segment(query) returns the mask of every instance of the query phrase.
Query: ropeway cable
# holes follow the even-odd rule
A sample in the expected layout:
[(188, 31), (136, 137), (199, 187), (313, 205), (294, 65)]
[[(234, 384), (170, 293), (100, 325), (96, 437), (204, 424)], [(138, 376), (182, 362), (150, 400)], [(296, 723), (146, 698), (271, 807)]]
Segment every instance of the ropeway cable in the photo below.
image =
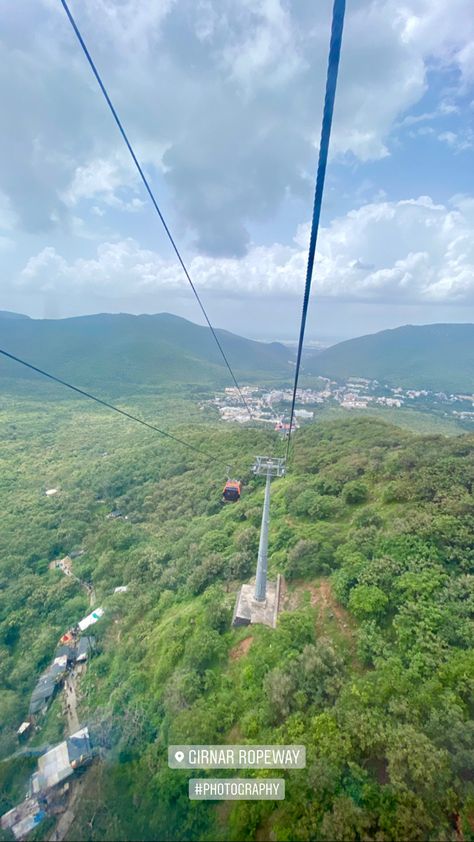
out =
[(318, 163), (313, 210), (311, 233), (301, 320), (296, 366), (286, 453), (288, 460), (291, 437), (302, 354), (314, 263), (321, 211), (333, 115), (342, 39), (345, 10), (345, 0), (334, 0), (326, 88)]
[(191, 444), (170, 433), (162, 430), (154, 425), (149, 423), (90, 393), (73, 385), (62, 379), (0, 348), (0, 354), (14, 361), (59, 384), (66, 387), (82, 396), (92, 400), (124, 416), (130, 420), (134, 421), (167, 438), (171, 439), (180, 444), (202, 455), (215, 462), (224, 462), (214, 455)]
[(184, 261), (159, 206), (152, 189), (136, 155), (121, 121), (83, 38), (76, 22), (70, 10), (66, 0), (60, 0), (75, 34), (94, 75), (132, 159), (171, 244), (213, 337), (237, 390), (241, 400), (252, 419), (252, 413), (239, 385), (228, 359), (208, 316), (205, 308)]

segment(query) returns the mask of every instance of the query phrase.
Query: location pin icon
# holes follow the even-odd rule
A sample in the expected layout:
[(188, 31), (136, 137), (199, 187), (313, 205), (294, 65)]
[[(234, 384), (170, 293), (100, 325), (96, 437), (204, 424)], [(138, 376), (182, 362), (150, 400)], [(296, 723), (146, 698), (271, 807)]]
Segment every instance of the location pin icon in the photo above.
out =
[(184, 758), (184, 753), (181, 751), (177, 751), (175, 754), (175, 760), (178, 762), (182, 762), (182, 761)]

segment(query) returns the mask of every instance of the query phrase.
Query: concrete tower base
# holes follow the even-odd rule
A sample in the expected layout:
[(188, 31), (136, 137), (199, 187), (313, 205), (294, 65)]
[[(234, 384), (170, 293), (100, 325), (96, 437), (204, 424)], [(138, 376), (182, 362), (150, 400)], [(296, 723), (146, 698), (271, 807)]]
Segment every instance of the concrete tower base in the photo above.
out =
[(264, 624), (274, 628), (276, 627), (279, 606), (281, 577), (278, 573), (277, 581), (267, 581), (266, 594), (266, 598), (263, 602), (255, 600), (255, 583), (243, 584), (237, 596), (232, 623), (234, 627), (253, 624)]

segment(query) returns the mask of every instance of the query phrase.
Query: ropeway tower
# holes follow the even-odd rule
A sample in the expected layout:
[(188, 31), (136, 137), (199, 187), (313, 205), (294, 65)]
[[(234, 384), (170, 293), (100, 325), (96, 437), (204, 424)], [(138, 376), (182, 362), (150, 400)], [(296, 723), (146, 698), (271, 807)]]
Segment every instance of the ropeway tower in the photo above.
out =
[(255, 475), (266, 475), (266, 480), (265, 495), (261, 527), (256, 575), (255, 594), (255, 600), (261, 602), (266, 599), (267, 571), (268, 561), (268, 533), (270, 513), (270, 486), (272, 477), (276, 477), (283, 476), (285, 471), (284, 464), (285, 459), (279, 458), (257, 456), (253, 471)]
[(285, 472), (285, 460), (281, 458), (262, 456), (257, 456), (253, 469), (255, 476), (266, 476), (265, 492), (260, 535), (255, 584), (243, 584), (236, 601), (232, 624), (236, 626), (261, 623), (275, 627), (277, 618), (280, 588), (280, 575), (275, 582), (267, 583), (268, 555), (268, 535), (270, 515), (270, 497), (271, 481), (273, 477), (282, 477)]

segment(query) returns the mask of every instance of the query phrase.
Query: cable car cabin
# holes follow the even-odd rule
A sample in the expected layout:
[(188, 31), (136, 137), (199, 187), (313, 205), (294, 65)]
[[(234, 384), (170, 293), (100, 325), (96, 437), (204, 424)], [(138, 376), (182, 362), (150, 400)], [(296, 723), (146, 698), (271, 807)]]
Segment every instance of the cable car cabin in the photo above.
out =
[(223, 491), (223, 502), (236, 502), (240, 499), (242, 483), (236, 480), (228, 480), (225, 485)]
[[(283, 437), (289, 438), (290, 430), (290, 423), (284, 422), (279, 422), (274, 426), (275, 431), (279, 433)], [(296, 422), (294, 420), (291, 426), (291, 432), (294, 432), (297, 428)]]

